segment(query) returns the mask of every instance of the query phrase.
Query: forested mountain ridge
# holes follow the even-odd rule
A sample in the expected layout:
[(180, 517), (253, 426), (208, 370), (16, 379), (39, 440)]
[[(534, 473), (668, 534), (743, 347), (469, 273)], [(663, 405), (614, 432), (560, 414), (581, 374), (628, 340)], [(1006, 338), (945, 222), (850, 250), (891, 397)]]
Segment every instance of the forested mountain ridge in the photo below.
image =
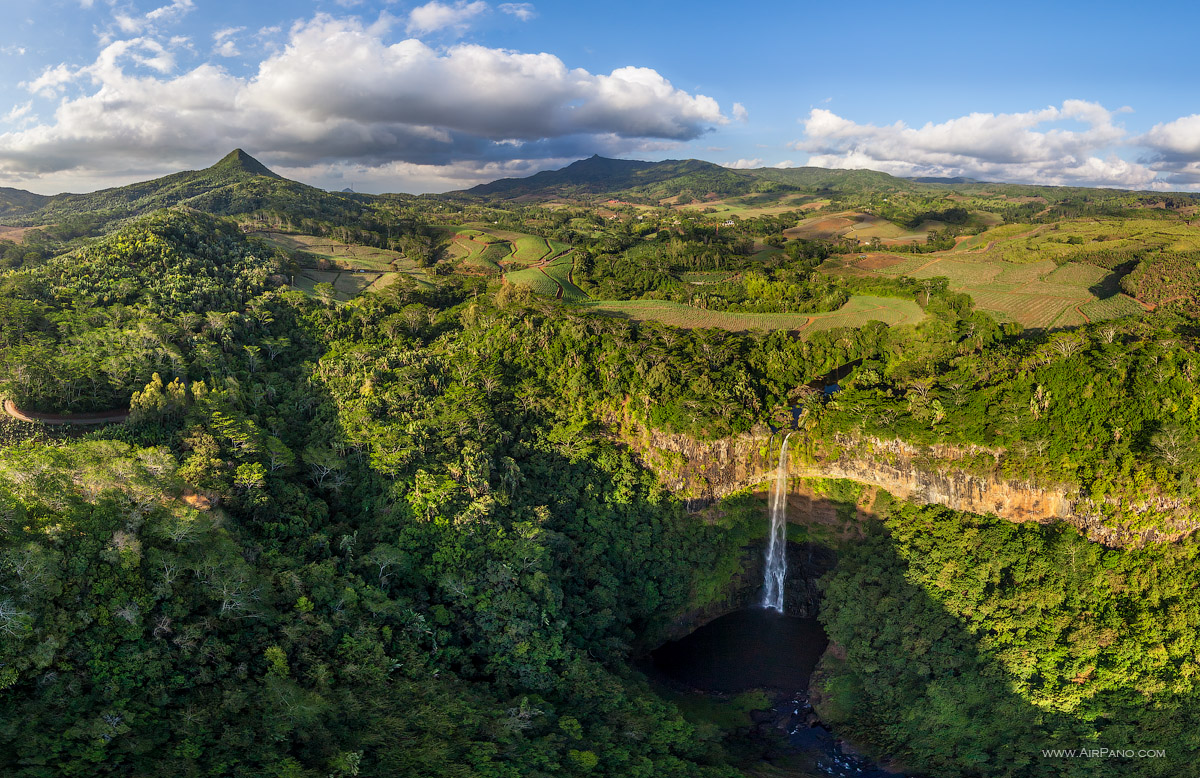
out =
[(696, 159), (649, 162), (605, 158), (596, 155), (558, 170), (540, 172), (525, 178), (507, 178), (465, 189), (465, 194), (506, 199), (593, 196), (602, 195), (656, 200), (684, 195), (726, 197), (766, 191), (822, 191), (846, 189), (858, 190), (870, 186), (883, 190), (904, 190), (913, 188), (909, 182), (873, 171), (853, 171), (812, 168), (736, 170)]

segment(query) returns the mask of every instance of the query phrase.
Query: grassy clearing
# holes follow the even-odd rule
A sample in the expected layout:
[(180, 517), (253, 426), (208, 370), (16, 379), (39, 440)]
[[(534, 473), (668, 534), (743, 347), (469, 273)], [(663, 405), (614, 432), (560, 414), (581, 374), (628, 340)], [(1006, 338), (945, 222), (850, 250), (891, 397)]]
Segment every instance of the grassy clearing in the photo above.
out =
[(336, 271), (321, 271), (313, 269), (303, 269), (293, 275), (292, 287), (309, 295), (315, 295), (315, 286), (319, 283), (330, 283), (335, 290), (334, 299), (345, 302), (367, 291), (378, 291), (392, 284), (402, 276), (407, 276), (419, 284), (430, 286), (418, 273)]
[(350, 297), (354, 297), (364, 292), (374, 284), (384, 274), (378, 273), (341, 273), (333, 283), (336, 290)]
[(32, 231), (45, 229), (48, 225), (19, 227), (0, 225), (0, 240), (7, 240), (16, 243), (22, 243), (27, 233)]
[(838, 311), (820, 314), (745, 313), (706, 310), (676, 303), (650, 300), (618, 301), (602, 301), (586, 304), (586, 308), (604, 314), (641, 321), (653, 320), (685, 329), (702, 328), (717, 328), (738, 332), (756, 329), (800, 331), (802, 335), (810, 332), (841, 327), (859, 327), (876, 320), (895, 326), (916, 323), (924, 317), (924, 313), (916, 303), (912, 301), (863, 295), (854, 297)]
[(761, 263), (770, 261), (774, 258), (786, 254), (782, 249), (772, 247), (768, 247), (754, 253), (751, 257), (751, 261)]
[(659, 321), (665, 324), (686, 329), (703, 328), (718, 328), (736, 332), (754, 329), (779, 330), (801, 330), (808, 322), (810, 317), (803, 314), (760, 314), (711, 311), (671, 302), (650, 300), (634, 300), (630, 301), (601, 301), (585, 304), (585, 309), (612, 316), (640, 321)]

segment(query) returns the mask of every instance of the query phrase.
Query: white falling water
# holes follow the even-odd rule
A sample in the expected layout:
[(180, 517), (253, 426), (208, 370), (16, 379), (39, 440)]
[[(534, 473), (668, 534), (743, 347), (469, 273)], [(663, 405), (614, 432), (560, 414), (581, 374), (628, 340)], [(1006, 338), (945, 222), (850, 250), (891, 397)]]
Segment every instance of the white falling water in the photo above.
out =
[(763, 607), (774, 609), (782, 613), (784, 606), (784, 582), (787, 568), (786, 551), (786, 516), (788, 473), (788, 442), (789, 434), (783, 439), (775, 485), (771, 495), (770, 510), (770, 530), (764, 577), (764, 588)]

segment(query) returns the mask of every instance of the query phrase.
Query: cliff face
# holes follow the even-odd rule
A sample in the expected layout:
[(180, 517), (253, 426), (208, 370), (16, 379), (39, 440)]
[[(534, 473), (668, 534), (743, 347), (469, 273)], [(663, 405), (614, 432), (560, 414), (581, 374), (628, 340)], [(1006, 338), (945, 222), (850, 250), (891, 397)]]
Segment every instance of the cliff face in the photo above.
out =
[(763, 482), (777, 467), (781, 436), (775, 436), (766, 428), (735, 436), (709, 441), (698, 441), (683, 434), (665, 434), (650, 430), (633, 431), (625, 428), (620, 436), (651, 470), (655, 471), (666, 488), (685, 500), (689, 510), (698, 510), (732, 493)]
[[(730, 613), (760, 605), (762, 599), (765, 558), (765, 543), (755, 543), (742, 549), (741, 571), (732, 578), (722, 598), (711, 602), (702, 607), (681, 613), (658, 635), (653, 636), (650, 642), (656, 644), (684, 637), (710, 621)], [(790, 542), (787, 547), (788, 567), (784, 591), (785, 612), (791, 616), (809, 618), (817, 616), (820, 600), (820, 593), (817, 580), (836, 565), (836, 556), (832, 550), (818, 544)]]
[[(802, 466), (796, 457), (790, 472), (793, 476), (848, 479), (883, 489), (897, 497), (978, 514), (993, 514), (1013, 522), (1062, 520), (1076, 527), (1091, 540), (1112, 546), (1174, 540), (1200, 527), (1200, 523), (1186, 514), (1182, 505), (1146, 506), (1162, 513), (1175, 513), (1177, 518), (1165, 522), (1165, 529), (1115, 528), (1104, 524), (1097, 507), (1067, 486), (1033, 484), (1003, 478), (998, 465), (990, 473), (954, 465), (955, 460), (986, 453), (998, 459), (1003, 452), (941, 446), (927, 449), (911, 446), (901, 441), (860, 440), (845, 448), (850, 452)], [(685, 499), (692, 511), (737, 491), (763, 483), (775, 473), (782, 436), (767, 429), (705, 443), (685, 436), (644, 432), (624, 439), (661, 478), (664, 485)]]

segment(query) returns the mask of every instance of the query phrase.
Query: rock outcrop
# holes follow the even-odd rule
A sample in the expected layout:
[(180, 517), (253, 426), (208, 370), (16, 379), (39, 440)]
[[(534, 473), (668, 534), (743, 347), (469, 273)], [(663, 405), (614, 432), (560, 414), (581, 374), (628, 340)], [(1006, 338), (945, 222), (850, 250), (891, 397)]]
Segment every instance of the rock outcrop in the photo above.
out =
[[(801, 456), (793, 457), (792, 476), (853, 480), (888, 491), (896, 497), (978, 514), (994, 514), (1011, 522), (1051, 522), (1060, 520), (1072, 525), (1092, 540), (1113, 547), (1174, 540), (1200, 528), (1200, 524), (1180, 504), (1146, 506), (1168, 517), (1155, 528), (1114, 527), (1106, 524), (1098, 508), (1069, 485), (1039, 484), (1004, 477), (999, 464), (1004, 451), (954, 446), (917, 447), (898, 440), (838, 440), (841, 452), (833, 456), (816, 456), (801, 464)], [(745, 434), (704, 442), (682, 435), (645, 431), (621, 437), (651, 469), (656, 470), (665, 486), (686, 500), (689, 510), (696, 510), (732, 493), (761, 484), (774, 474), (782, 436), (763, 428)]]

